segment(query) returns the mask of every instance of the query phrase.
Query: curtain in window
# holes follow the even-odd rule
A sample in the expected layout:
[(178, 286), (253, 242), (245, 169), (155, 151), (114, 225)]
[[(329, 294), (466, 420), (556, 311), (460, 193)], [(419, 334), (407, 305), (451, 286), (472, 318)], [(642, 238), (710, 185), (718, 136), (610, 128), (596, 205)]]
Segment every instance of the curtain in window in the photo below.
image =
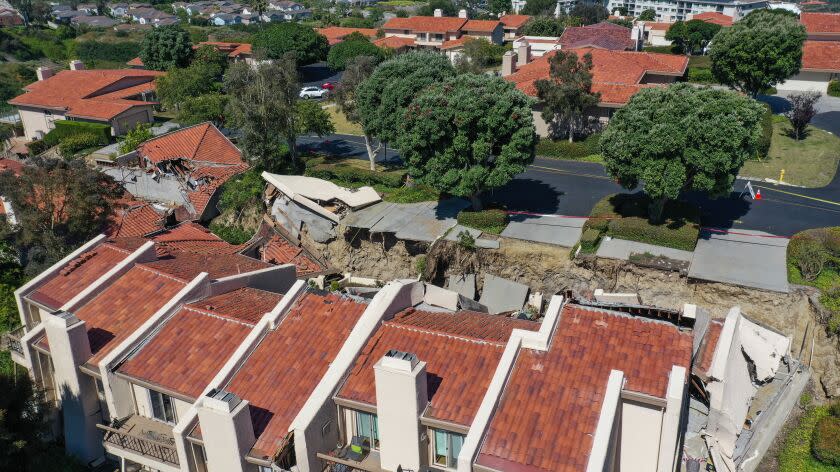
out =
[(447, 442), (447, 436), (446, 432), (439, 430), (434, 430), (434, 435), (435, 451), (434, 458), (436, 464), (447, 465), (447, 451), (448, 447)]

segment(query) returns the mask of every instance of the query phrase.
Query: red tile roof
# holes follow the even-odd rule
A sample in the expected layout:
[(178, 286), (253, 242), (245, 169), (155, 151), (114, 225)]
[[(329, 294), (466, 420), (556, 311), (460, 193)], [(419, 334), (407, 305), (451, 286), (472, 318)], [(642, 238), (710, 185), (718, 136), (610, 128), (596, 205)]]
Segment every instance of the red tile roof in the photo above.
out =
[(627, 50), (633, 50), (635, 46), (635, 42), (631, 39), (631, 29), (608, 22), (601, 23), (579, 27), (567, 27), (562, 34), (559, 41), (563, 49), (570, 49), (588, 47), (620, 51)]
[(286, 444), (289, 426), (322, 377), (354, 327), (367, 305), (333, 294), (305, 293), (294, 305), (275, 330), (267, 334), (225, 389), (250, 402), (251, 414), (257, 439), (251, 454), (261, 457), (271, 457)]
[(734, 22), (733, 17), (717, 12), (706, 12), (702, 13), (693, 15), (692, 20), (698, 20), (703, 21), (708, 23), (717, 24), (725, 27), (732, 26)]
[[(118, 70), (62, 70), (49, 79), (35, 82), (25, 87), (27, 92), (8, 101), (13, 105), (31, 106), (66, 111), (67, 116), (103, 120), (110, 120), (132, 107), (153, 105), (154, 102), (124, 99), (146, 91), (155, 90), (154, 79), (165, 73), (134, 69), (120, 69)], [(129, 88), (129, 92), (119, 92)]]
[(504, 28), (509, 29), (517, 29), (521, 27), (531, 19), (531, 16), (527, 15), (518, 15), (511, 14), (507, 15), (504, 15), (498, 19), (502, 23)]
[(327, 38), (329, 45), (333, 45), (342, 42), (345, 37), (355, 32), (359, 33), (371, 39), (375, 38), (377, 34), (377, 30), (372, 28), (351, 28), (345, 27), (331, 26), (324, 28), (317, 28), (316, 31)]
[(319, 263), (308, 256), (302, 247), (294, 246), (285, 239), (274, 234), (269, 240), (260, 250), (260, 256), (263, 261), (278, 265), (289, 264), (295, 265), (296, 271), (298, 277), (305, 277), (323, 271), (324, 267)]
[(171, 256), (162, 258), (157, 261), (143, 264), (147, 267), (161, 272), (184, 281), (190, 281), (202, 272), (207, 272), (211, 279), (217, 279), (272, 267), (270, 264), (238, 254), (218, 254), (214, 253), (202, 254), (174, 251)]
[(126, 65), (134, 67), (143, 67), (145, 66), (141, 58), (139, 57), (134, 57), (136, 58), (132, 59), (126, 63)]
[(26, 296), (31, 300), (53, 310), (57, 310), (81, 291), (130, 255), (130, 251), (119, 248), (112, 244), (105, 243), (81, 254), (72, 260)]
[(223, 240), (204, 227), (194, 222), (185, 222), (151, 238), (155, 242), (159, 254), (166, 254), (177, 251), (200, 254), (235, 254), (242, 250), (243, 245), (233, 245)]
[(477, 460), (479, 464), (501, 470), (542, 471), (585, 471), (609, 373), (613, 369), (623, 371), (626, 379), (624, 389), (663, 398), (666, 392), (672, 365), (690, 366), (693, 336), (671, 324), (567, 304), (563, 309), (548, 352), (524, 349), (520, 352), (490, 423)]
[(803, 47), (802, 70), (808, 70), (829, 71), (835, 73), (840, 73), (840, 41), (818, 41), (806, 40)]
[(415, 46), (415, 38), (407, 38), (396, 36), (390, 36), (375, 40), (372, 43), (381, 48), (398, 49)]
[[(601, 104), (625, 105), (631, 97), (643, 87), (657, 85), (653, 84), (640, 84), (647, 73), (677, 76), (684, 74), (688, 64), (688, 57), (676, 55), (642, 52), (618, 51), (585, 48), (574, 50), (580, 58), (587, 53), (592, 54), (593, 64), (593, 91), (601, 93)], [(515, 73), (504, 78), (515, 83), (518, 89), (531, 96), (536, 96), (535, 81), (542, 79), (549, 79), (549, 60), (556, 52), (552, 51), (523, 66)]]
[(426, 363), (429, 403), (425, 415), (430, 418), (451, 422), (467, 426), (471, 424), (504, 350), (506, 342), (514, 328), (537, 330), (539, 323), (467, 311), (452, 313), (419, 311), (409, 309), (397, 315), (393, 320), (384, 322), (362, 350), (337, 396), (349, 400), (376, 406), (376, 392), (373, 366), (390, 350), (394, 349), (413, 354)]
[(694, 369), (701, 377), (705, 377), (706, 373), (710, 369), (713, 357), (724, 323), (720, 320), (711, 320), (694, 364)]
[(135, 200), (129, 196), (114, 203), (114, 213), (111, 219), (111, 225), (105, 233), (114, 238), (137, 237), (142, 237), (164, 229), (164, 218), (154, 210), (150, 203)]
[(12, 159), (6, 158), (2, 158), (0, 161), (0, 173), (8, 171), (14, 172), (15, 176), (20, 176), (23, 170), (24, 166), (22, 162)]
[(454, 40), (448, 40), (443, 42), (441, 46), (441, 50), (447, 50), (462, 47), (468, 40), (473, 39), (468, 36), (463, 36), (459, 38)]
[(660, 22), (646, 22), (645, 27), (650, 30), (665, 31), (667, 32), (674, 23)]
[(407, 18), (393, 18), (387, 21), (381, 28), (385, 30), (408, 30), (414, 32), (434, 32), (438, 33), (457, 32), (467, 21), (465, 18), (451, 17), (415, 16)]
[(461, 28), (461, 30), (467, 33), (492, 33), (502, 23), (498, 20), (468, 20)]
[(168, 160), (181, 159), (210, 163), (233, 165), (243, 164), (241, 153), (217, 128), (210, 123), (203, 123), (160, 136), (144, 142), (137, 148), (140, 155), (155, 164)]
[(220, 42), (204, 41), (206, 42), (201, 42), (194, 46), (195, 49), (200, 48), (202, 46), (212, 46), (220, 52), (227, 54), (228, 57), (235, 58), (242, 55), (252, 55), (252, 45), (248, 43), (224, 42)]
[(223, 365), (252, 329), (254, 324), (267, 312), (274, 308), (281, 299), (282, 295), (251, 288), (242, 288), (233, 291), (188, 304), (172, 317), (151, 340), (119, 369), (122, 373), (163, 387), (194, 399), (198, 397)]

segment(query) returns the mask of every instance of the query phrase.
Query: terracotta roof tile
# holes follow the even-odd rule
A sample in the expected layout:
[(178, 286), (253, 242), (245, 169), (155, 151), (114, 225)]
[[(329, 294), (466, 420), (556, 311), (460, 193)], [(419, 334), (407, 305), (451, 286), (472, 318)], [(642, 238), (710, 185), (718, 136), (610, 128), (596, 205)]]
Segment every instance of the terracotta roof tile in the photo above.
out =
[(217, 316), (240, 321), (245, 323), (254, 324), (258, 323), (262, 316), (274, 309), (282, 298), (282, 294), (271, 292), (249, 287), (246, 287), (204, 299), (187, 305), (191, 309), (208, 313)]
[(620, 51), (634, 49), (635, 44), (631, 37), (631, 29), (608, 22), (603, 22), (597, 24), (579, 27), (570, 27), (566, 28), (560, 38), (559, 42), (564, 49), (570, 49), (588, 47)]
[(717, 24), (723, 26), (732, 26), (734, 22), (733, 17), (717, 12), (706, 12), (702, 13), (693, 15), (692, 20), (698, 20), (703, 21), (708, 23)]
[(462, 47), (468, 40), (473, 39), (468, 36), (463, 36), (457, 39), (444, 41), (441, 46), (441, 50), (447, 50)]
[(130, 255), (130, 251), (122, 249), (115, 245), (106, 243), (85, 252), (76, 257), (26, 296), (30, 299), (53, 310), (57, 310), (81, 291)]
[(324, 28), (317, 28), (316, 32), (326, 37), (330, 45), (334, 45), (343, 41), (345, 37), (355, 32), (357, 32), (371, 39), (375, 38), (377, 34), (377, 30), (373, 28), (351, 28), (345, 27), (331, 26)]
[(261, 457), (271, 457), (286, 443), (289, 426), (324, 374), (365, 309), (367, 305), (333, 294), (305, 293), (294, 305), (275, 330), (267, 334), (225, 389), (249, 401), (251, 405), (251, 414), (257, 439), (251, 453)]
[(563, 309), (548, 352), (524, 349), (520, 352), (487, 431), (477, 460), (479, 464), (501, 470), (546, 471), (585, 471), (609, 373), (613, 369), (624, 371), (626, 381), (624, 389), (664, 398), (672, 365), (690, 366), (693, 336), (671, 324), (567, 304)]
[(243, 164), (241, 153), (217, 128), (210, 123), (203, 123), (160, 136), (144, 142), (138, 148), (139, 154), (155, 164), (166, 160), (181, 159), (221, 164), (236, 165)]
[(835, 73), (840, 73), (840, 41), (813, 41), (809, 40), (804, 43), (803, 50), (802, 69), (809, 70), (831, 71)]
[(701, 377), (705, 377), (706, 373), (710, 368), (716, 346), (723, 328), (723, 322), (719, 320), (712, 320), (709, 325), (696, 359), (694, 368)]
[(126, 63), (126, 65), (136, 67), (144, 67), (144, 63), (140, 57), (135, 57)]
[(668, 31), (673, 24), (674, 23), (662, 22), (646, 22), (645, 27), (650, 30), (664, 31)]
[(204, 227), (194, 222), (185, 222), (151, 238), (155, 243), (159, 255), (165, 255), (176, 251), (200, 254), (237, 254), (243, 249), (244, 245), (233, 245), (223, 240)]
[(414, 16), (407, 18), (393, 18), (387, 21), (382, 27), (385, 30), (407, 30), (415, 32), (435, 32), (439, 33), (456, 32), (468, 21), (462, 18), (453, 17)]
[(137, 237), (142, 237), (147, 235), (164, 229), (164, 218), (154, 210), (151, 204), (129, 198), (125, 198), (115, 202), (111, 224), (106, 234), (114, 238)]
[(270, 264), (238, 254), (200, 254), (175, 251), (171, 257), (162, 258), (154, 262), (145, 263), (144, 266), (161, 272), (184, 281), (190, 281), (202, 272), (207, 272), (211, 279), (217, 279), (271, 267)]
[(389, 36), (387, 37), (381, 38), (372, 42), (378, 47), (383, 48), (398, 49), (406, 47), (414, 47), (416, 43), (414, 38), (407, 38), (396, 36)]
[(505, 28), (520, 28), (532, 18), (528, 15), (518, 15), (510, 14), (508, 15), (503, 15), (499, 20)]
[(428, 400), (427, 417), (469, 426), (472, 422), (504, 350), (506, 342), (514, 328), (537, 330), (538, 323), (479, 313), (464, 311), (455, 313), (418, 311), (411, 309), (399, 313), (393, 320), (384, 322), (360, 353), (344, 385), (339, 389), (338, 397), (376, 406), (376, 392), (373, 366), (391, 349), (412, 353), (426, 363)]
[(322, 265), (308, 256), (303, 248), (293, 245), (283, 238), (276, 235), (270, 238), (260, 251), (261, 259), (266, 262), (279, 265), (288, 264), (292, 264), (296, 266), (296, 270), (298, 277), (304, 277), (325, 270)]
[(475, 32), (482, 33), (492, 33), (502, 23), (498, 20), (468, 20), (461, 28), (462, 31), (469, 33)]

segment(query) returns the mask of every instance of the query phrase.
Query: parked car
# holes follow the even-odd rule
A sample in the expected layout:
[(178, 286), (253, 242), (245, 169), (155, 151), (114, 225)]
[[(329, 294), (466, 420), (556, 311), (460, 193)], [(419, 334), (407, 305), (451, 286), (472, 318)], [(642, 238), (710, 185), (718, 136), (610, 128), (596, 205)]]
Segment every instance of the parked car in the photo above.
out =
[(326, 97), (329, 93), (329, 90), (323, 89), (316, 87), (312, 86), (308, 86), (302, 88), (299, 95), (300, 98), (307, 99), (318, 98), (318, 99)]
[(335, 85), (329, 82), (325, 82), (325, 83), (321, 85), (321, 88), (326, 90), (330, 90), (330, 91), (334, 90), (335, 86)]

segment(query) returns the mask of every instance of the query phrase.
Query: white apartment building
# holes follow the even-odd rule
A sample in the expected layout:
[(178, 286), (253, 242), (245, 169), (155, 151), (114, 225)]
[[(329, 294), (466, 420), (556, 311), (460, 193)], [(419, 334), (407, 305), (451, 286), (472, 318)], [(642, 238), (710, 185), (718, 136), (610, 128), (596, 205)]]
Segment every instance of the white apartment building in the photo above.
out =
[(609, 0), (607, 8), (611, 11), (619, 7), (626, 7), (630, 16), (639, 16), (644, 10), (653, 9), (657, 15), (656, 22), (674, 22), (680, 20), (690, 20), (692, 15), (710, 12), (717, 12), (731, 17), (736, 21), (742, 18), (754, 10), (768, 7), (770, 1), (764, 0), (743, 0), (721, 1), (707, 0), (693, 1), (655, 0)]

